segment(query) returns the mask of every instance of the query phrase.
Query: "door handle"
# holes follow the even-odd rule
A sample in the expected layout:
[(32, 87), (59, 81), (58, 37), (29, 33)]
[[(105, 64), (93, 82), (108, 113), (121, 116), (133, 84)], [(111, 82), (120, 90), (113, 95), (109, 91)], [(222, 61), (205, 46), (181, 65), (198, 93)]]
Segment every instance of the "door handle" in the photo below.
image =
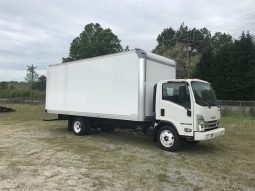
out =
[(191, 110), (187, 108), (186, 107), (187, 112), (187, 116), (191, 117)]
[(161, 109), (161, 116), (165, 116), (165, 109)]

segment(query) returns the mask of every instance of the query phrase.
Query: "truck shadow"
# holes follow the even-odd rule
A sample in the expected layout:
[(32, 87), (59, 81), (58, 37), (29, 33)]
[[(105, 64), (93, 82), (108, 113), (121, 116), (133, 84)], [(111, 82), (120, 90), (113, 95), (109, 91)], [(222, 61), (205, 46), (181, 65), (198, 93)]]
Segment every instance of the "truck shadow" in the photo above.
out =
[[(140, 132), (137, 132), (128, 130), (116, 129), (108, 131), (103, 131), (99, 129), (93, 129), (90, 133), (89, 135), (79, 136), (81, 138), (87, 139), (88, 137), (95, 140), (98, 139), (101, 141), (108, 143), (119, 145), (124, 145), (129, 144), (133, 146), (136, 146), (152, 150), (156, 149), (160, 149), (157, 143), (153, 141), (152, 137), (151, 137)], [(186, 153), (201, 154), (221, 152), (222, 151), (221, 146), (220, 147), (217, 143), (207, 142), (201, 142), (197, 144), (187, 143), (182, 144), (181, 148), (175, 153)], [(70, 136), (74, 136), (71, 138), (76, 138), (76, 134), (75, 136), (72, 131), (68, 131), (67, 128), (64, 128), (60, 126), (57, 128), (53, 128), (55, 129), (50, 131), (55, 131), (54, 135), (55, 134), (60, 135), (60, 134), (64, 134)]]
[[(92, 137), (101, 138), (105, 139), (107, 141), (118, 144), (130, 144), (135, 145), (141, 147), (145, 147), (148, 149), (152, 150), (156, 149), (160, 149), (156, 141), (153, 141), (152, 137), (139, 133), (126, 130), (115, 130), (113, 131), (104, 132), (100, 131), (93, 131), (91, 134)], [(216, 143), (214, 142), (201, 142), (197, 144), (187, 143), (182, 144), (181, 148), (175, 153), (191, 153), (198, 154), (217, 153), (222, 151), (221, 147)]]
[(102, 141), (111, 143), (124, 144), (130, 144), (135, 145), (133, 144), (142, 145), (149, 145), (147, 146), (155, 145), (151, 137), (140, 132), (135, 132), (133, 131), (116, 129), (107, 131), (103, 131), (100, 129), (92, 129), (90, 133), (88, 135), (78, 136), (74, 135), (73, 131), (68, 131), (67, 128), (68, 127), (60, 126), (61, 125), (57, 126), (49, 127), (53, 135), (62, 136), (66, 136), (74, 138), (85, 138), (96, 139), (94, 140), (99, 139)]
[(121, 130), (115, 129), (116, 130), (108, 131), (102, 131), (100, 130), (96, 131), (92, 131), (90, 135), (93, 137), (105, 139), (105, 140), (122, 144), (127, 144), (149, 146), (153, 145), (152, 137), (142, 134), (142, 133), (125, 130)]

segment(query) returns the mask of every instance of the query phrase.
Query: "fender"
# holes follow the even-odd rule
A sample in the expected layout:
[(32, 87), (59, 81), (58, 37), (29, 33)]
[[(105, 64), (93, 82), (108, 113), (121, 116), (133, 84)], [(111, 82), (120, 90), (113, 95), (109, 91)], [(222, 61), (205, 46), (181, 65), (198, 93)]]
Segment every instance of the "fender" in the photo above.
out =
[(177, 131), (180, 136), (179, 132), (176, 127), (173, 123), (168, 121), (161, 120), (159, 121), (155, 122), (159, 124), (154, 128), (153, 135), (153, 140), (156, 141), (157, 137), (157, 133), (159, 128), (164, 125), (168, 125), (175, 129)]
[(175, 125), (171, 122), (169, 121), (160, 120), (159, 122), (158, 120), (158, 124), (157, 129), (161, 127), (163, 125), (169, 125), (175, 129), (178, 133), (179, 135), (179, 132)]

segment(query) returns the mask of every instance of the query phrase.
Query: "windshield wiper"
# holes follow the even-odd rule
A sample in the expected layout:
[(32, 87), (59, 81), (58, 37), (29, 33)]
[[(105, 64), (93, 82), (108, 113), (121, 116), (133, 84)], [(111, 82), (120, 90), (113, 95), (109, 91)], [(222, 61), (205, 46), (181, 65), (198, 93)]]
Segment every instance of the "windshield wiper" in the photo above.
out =
[(203, 100), (199, 100), (199, 103), (203, 105), (201, 106), (206, 106), (211, 107), (211, 105), (207, 102)]

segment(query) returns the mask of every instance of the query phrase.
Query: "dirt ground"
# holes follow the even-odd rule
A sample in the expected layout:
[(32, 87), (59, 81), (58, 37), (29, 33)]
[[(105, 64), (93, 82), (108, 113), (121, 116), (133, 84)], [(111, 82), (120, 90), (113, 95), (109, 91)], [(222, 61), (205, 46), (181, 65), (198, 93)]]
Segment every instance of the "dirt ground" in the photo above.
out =
[(126, 190), (182, 190), (187, 191), (210, 190), (214, 191), (225, 190), (255, 190), (255, 119), (240, 115), (229, 116), (222, 119), (222, 124), (226, 129), (226, 134), (222, 137), (210, 141), (202, 142), (196, 145), (186, 145), (178, 152), (172, 153), (161, 150), (151, 138), (140, 134), (124, 131), (103, 132), (96, 131), (89, 135), (79, 137), (68, 131), (66, 122), (44, 122), (40, 119), (55, 117), (44, 114), (43, 106), (19, 105), (8, 105), (18, 110), (14, 113), (0, 113), (0, 190)]

